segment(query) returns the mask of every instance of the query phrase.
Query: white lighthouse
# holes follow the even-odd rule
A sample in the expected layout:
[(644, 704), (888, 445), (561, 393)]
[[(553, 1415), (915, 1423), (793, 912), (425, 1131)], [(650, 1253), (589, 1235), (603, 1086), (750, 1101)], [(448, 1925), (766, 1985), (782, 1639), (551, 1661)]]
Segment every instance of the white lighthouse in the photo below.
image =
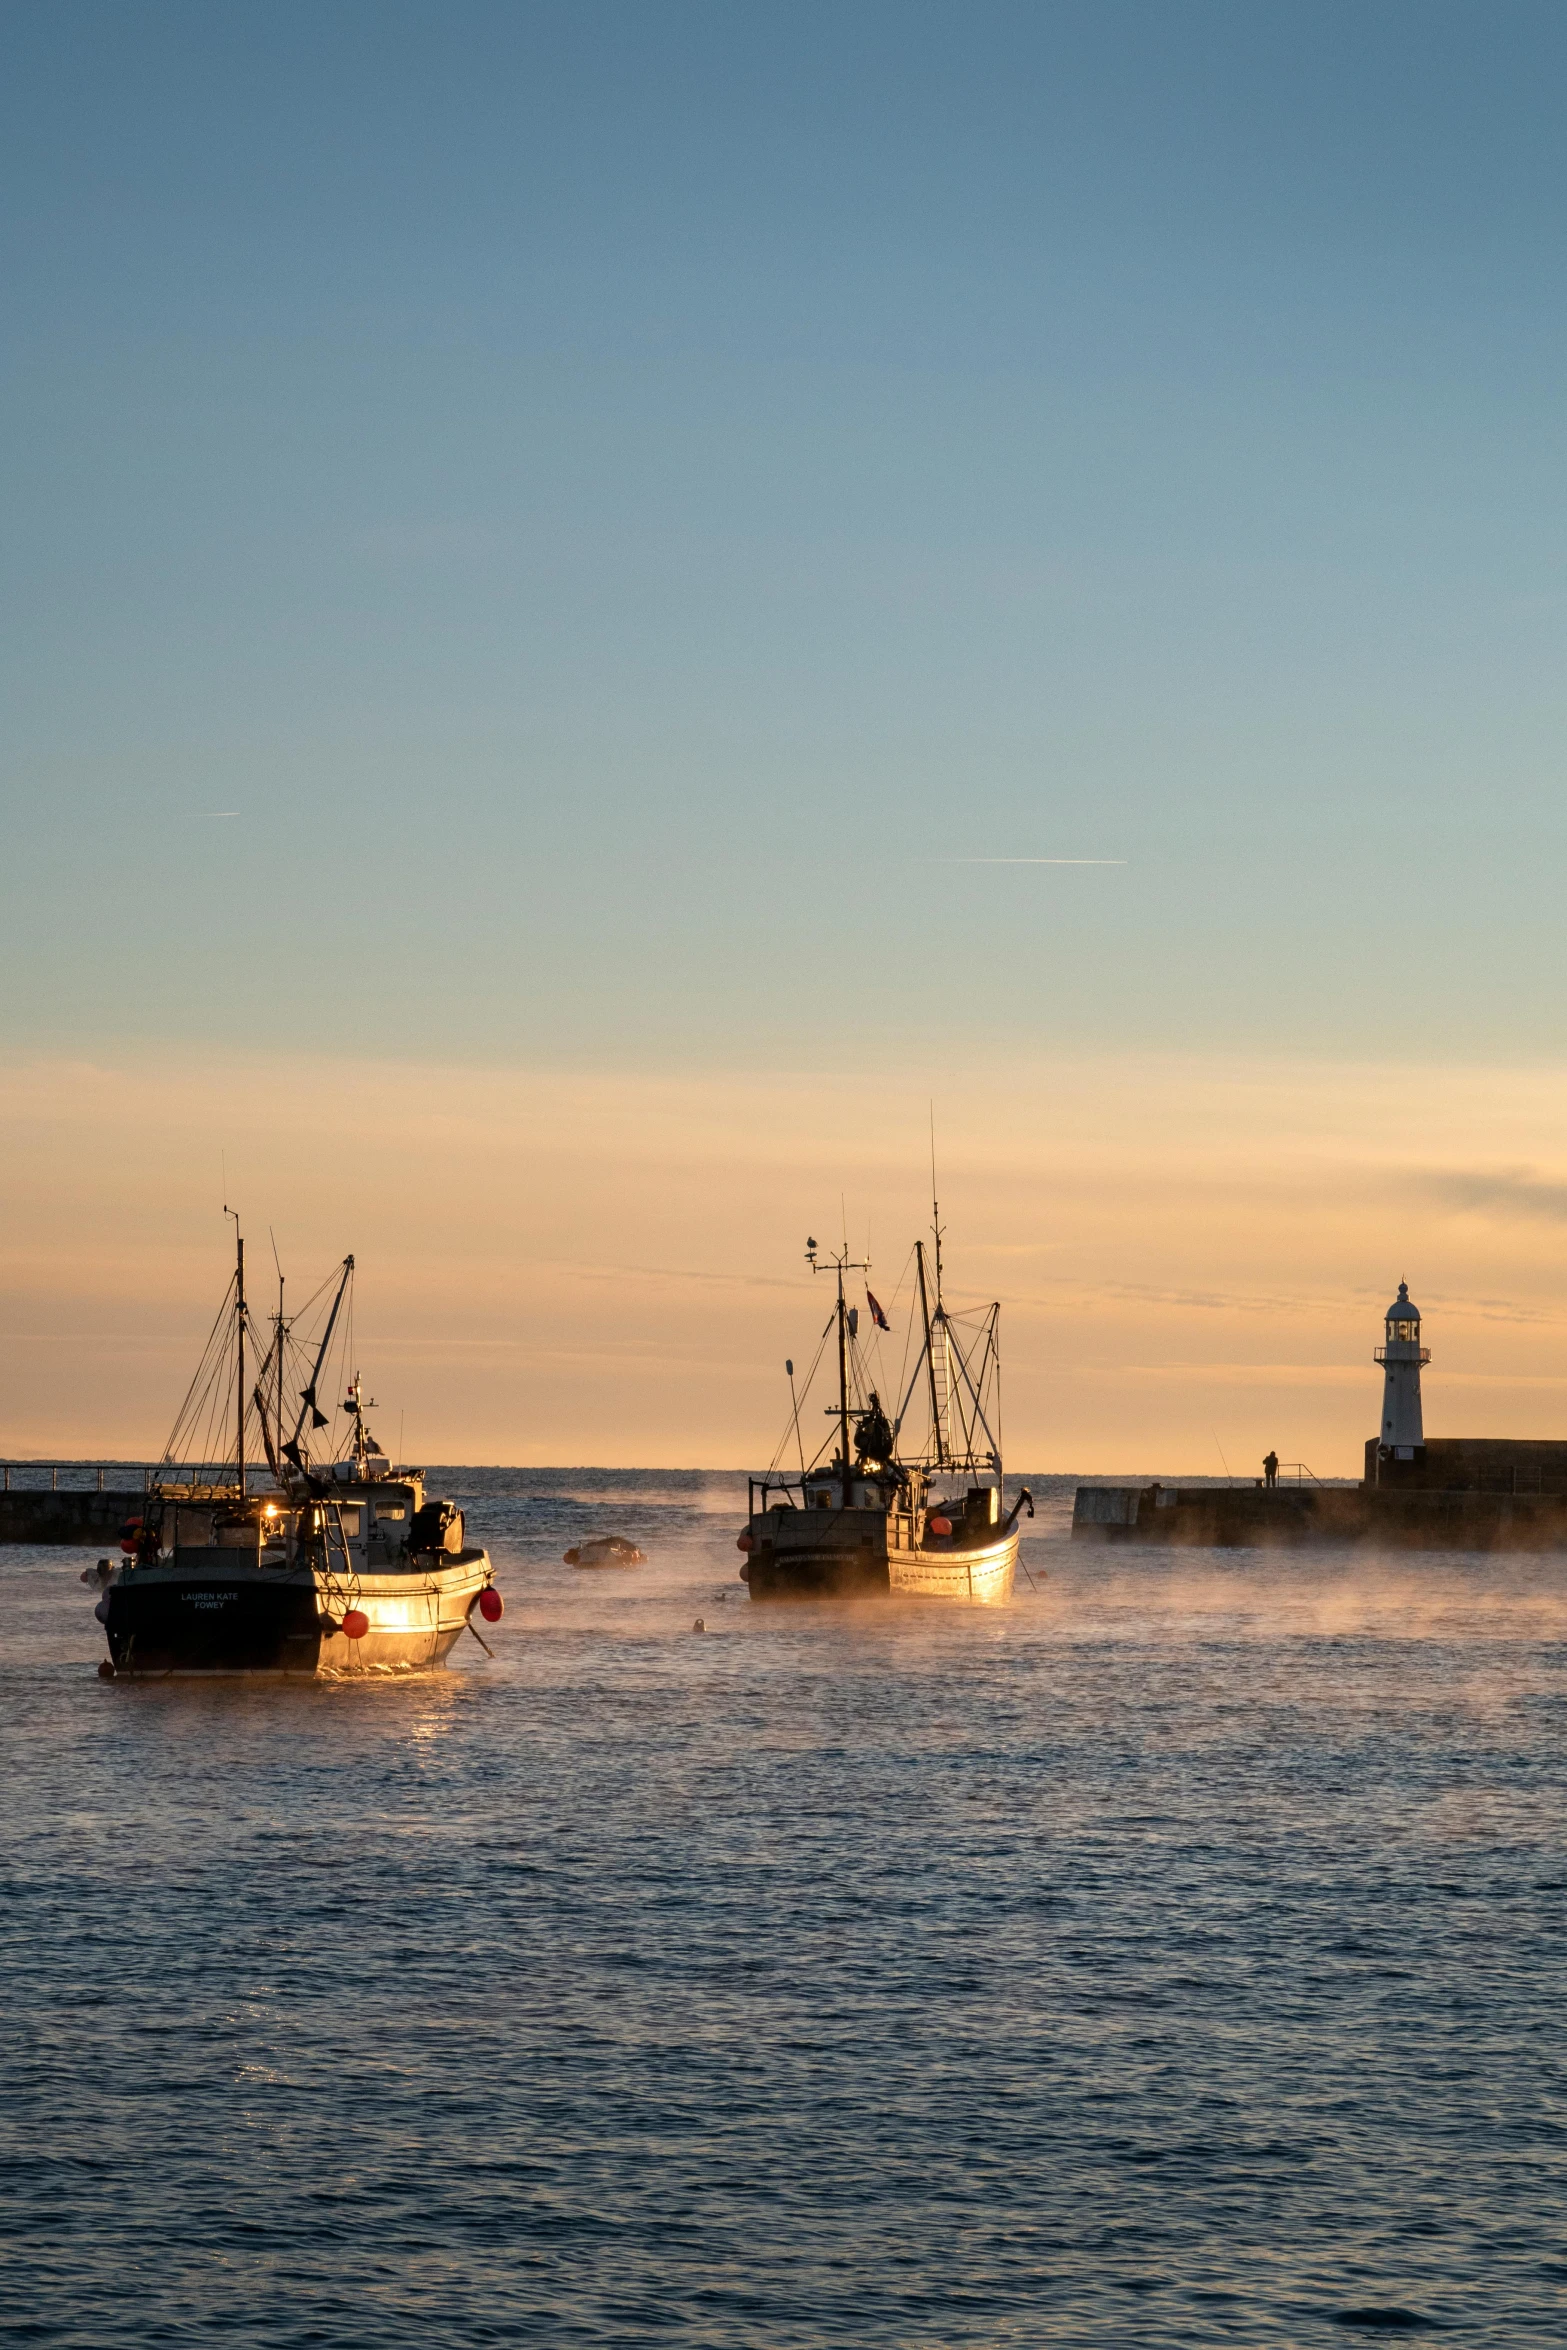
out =
[(1386, 1311), (1384, 1345), (1376, 1350), (1375, 1359), (1385, 1367), (1382, 1428), (1378, 1442), (1381, 1454), (1400, 1460), (1411, 1460), (1424, 1442), (1420, 1382), (1421, 1367), (1430, 1360), (1429, 1351), (1420, 1344), (1420, 1312), (1409, 1298), (1407, 1283), (1400, 1281), (1397, 1299)]

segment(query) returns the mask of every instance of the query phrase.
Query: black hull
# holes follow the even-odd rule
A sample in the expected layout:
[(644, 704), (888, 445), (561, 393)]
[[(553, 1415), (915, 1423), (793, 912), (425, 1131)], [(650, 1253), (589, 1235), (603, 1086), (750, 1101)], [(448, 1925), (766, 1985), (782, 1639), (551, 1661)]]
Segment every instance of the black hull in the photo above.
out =
[(890, 1587), (887, 1559), (858, 1549), (818, 1550), (752, 1555), (748, 1583), (751, 1599), (756, 1602), (887, 1597)]
[[(319, 1582), (312, 1572), (273, 1575), (242, 1566), (232, 1573), (206, 1566), (198, 1572), (132, 1570), (107, 1590), (104, 1620), (114, 1675), (337, 1675), (347, 1672), (416, 1670), (440, 1664), (462, 1633), (492, 1574), (487, 1552), (463, 1550), (428, 1568)], [(351, 1610), (362, 1618), (353, 1638), (346, 1627)]]
[(237, 1580), (232, 1585), (164, 1581), (142, 1588), (115, 1585), (109, 1589), (106, 1631), (111, 1659), (117, 1673), (160, 1674), (179, 1672), (313, 1674), (319, 1667), (323, 1637), (314, 1585), (283, 1585)]

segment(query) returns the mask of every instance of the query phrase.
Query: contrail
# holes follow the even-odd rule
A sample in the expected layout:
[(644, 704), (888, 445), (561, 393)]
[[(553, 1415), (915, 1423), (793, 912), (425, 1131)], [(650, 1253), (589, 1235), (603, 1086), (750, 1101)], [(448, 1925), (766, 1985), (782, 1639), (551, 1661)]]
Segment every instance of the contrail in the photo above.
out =
[(961, 857), (925, 859), (929, 862), (970, 863), (993, 865), (1061, 866), (1126, 866), (1129, 861), (1124, 859), (1100, 858), (1033, 857)]

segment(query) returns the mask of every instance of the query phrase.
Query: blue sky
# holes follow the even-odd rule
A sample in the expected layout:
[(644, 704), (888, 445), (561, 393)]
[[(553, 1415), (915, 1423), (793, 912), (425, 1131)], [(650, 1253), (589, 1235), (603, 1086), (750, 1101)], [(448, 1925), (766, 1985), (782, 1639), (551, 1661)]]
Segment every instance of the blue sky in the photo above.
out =
[[(854, 6), (13, 7), (0, 115), (6, 308), (0, 374), (5, 1036), (12, 1050), (68, 1055), (237, 1043), (439, 1063), (667, 1068), (950, 1061), (977, 1035), (1007, 1049), (1525, 1061), (1562, 1052), (1564, 328), (1564, 14), (1536, 6)], [(1052, 856), (1126, 861), (1061, 867), (948, 861)]]

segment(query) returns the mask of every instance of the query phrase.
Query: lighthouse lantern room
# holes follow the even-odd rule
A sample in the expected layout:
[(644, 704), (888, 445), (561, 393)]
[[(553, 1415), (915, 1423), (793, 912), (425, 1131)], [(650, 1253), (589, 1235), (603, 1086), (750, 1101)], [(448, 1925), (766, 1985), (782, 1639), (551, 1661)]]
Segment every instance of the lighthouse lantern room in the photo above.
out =
[(1424, 1443), (1420, 1379), (1421, 1367), (1430, 1360), (1429, 1351), (1420, 1344), (1420, 1312), (1409, 1298), (1407, 1283), (1400, 1281), (1397, 1299), (1388, 1309), (1385, 1321), (1385, 1344), (1376, 1350), (1375, 1360), (1384, 1366), (1383, 1418), (1378, 1450), (1385, 1459), (1413, 1460)]

